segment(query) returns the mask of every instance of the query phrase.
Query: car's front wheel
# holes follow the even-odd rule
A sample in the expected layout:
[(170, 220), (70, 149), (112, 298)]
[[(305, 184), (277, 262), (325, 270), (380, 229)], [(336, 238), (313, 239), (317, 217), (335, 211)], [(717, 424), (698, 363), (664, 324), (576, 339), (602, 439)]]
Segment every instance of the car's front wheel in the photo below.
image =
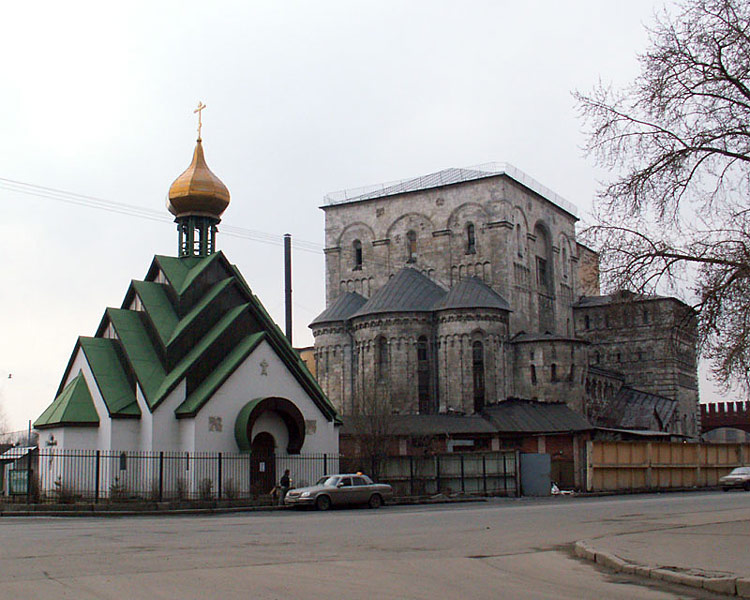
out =
[(323, 511), (328, 510), (331, 506), (331, 501), (329, 496), (323, 495), (316, 498), (316, 509)]
[(376, 509), (383, 505), (383, 500), (381, 496), (378, 494), (373, 494), (370, 498), (368, 504), (369, 508), (374, 509)]

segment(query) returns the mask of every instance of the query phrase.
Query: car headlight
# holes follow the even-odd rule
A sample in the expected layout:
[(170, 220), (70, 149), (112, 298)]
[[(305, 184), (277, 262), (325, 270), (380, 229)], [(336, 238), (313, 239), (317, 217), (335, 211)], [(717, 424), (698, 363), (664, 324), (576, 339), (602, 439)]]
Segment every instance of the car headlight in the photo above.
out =
[(300, 494), (300, 497), (305, 498), (310, 497), (311, 493), (312, 492), (307, 491)]

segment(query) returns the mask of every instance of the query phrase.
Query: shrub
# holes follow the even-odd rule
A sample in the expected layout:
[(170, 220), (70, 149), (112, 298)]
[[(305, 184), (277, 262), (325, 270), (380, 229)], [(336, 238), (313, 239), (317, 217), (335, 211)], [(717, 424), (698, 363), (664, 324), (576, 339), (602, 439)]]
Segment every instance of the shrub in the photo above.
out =
[(204, 501), (211, 500), (213, 497), (213, 480), (209, 478), (205, 478), (200, 481), (199, 487), (199, 491), (200, 499)]

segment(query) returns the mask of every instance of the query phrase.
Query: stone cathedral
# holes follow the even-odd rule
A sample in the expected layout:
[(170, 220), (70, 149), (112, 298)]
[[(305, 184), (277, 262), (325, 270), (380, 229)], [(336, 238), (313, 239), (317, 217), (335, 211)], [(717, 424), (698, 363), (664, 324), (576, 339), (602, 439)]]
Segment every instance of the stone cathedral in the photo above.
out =
[(598, 426), (655, 430), (694, 435), (699, 431), (695, 320), (689, 307), (673, 297), (639, 296), (624, 291), (600, 296), (597, 254), (576, 240), (576, 207), (510, 165), (491, 164), (461, 169), (451, 169), (404, 181), (330, 194), (325, 202), (326, 308), (310, 325), (315, 339), (315, 366), (322, 389), (343, 414), (369, 414), (380, 409), (400, 414), (472, 414), (512, 397), (543, 402), (563, 402)]

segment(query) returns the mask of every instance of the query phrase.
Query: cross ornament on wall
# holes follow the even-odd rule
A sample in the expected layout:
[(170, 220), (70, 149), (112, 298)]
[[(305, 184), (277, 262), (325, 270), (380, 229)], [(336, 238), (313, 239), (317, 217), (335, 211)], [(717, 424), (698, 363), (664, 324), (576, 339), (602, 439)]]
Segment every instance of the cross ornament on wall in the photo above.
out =
[(263, 376), (267, 376), (268, 374), (267, 369), (268, 371), (269, 363), (264, 359), (258, 364), (261, 368), (261, 375)]

